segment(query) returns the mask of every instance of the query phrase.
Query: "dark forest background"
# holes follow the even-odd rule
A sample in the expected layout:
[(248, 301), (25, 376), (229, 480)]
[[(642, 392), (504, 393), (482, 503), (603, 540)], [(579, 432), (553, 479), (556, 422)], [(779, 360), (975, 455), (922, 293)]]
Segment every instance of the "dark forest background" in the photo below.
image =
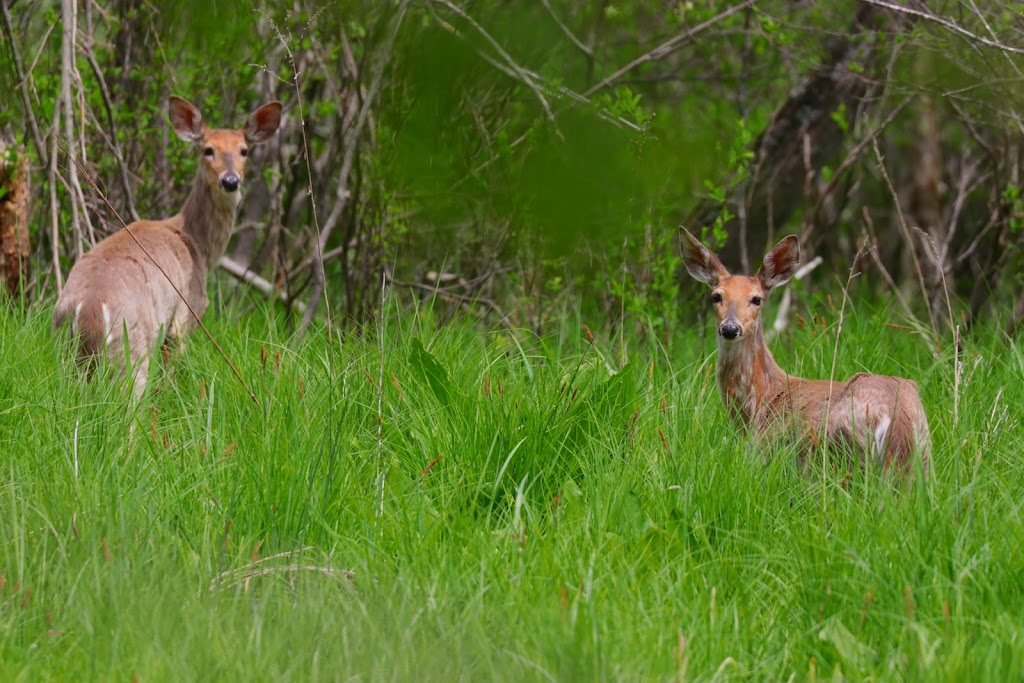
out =
[(700, 233), (736, 270), (754, 271), (766, 247), (787, 232), (801, 235), (804, 260), (823, 259), (806, 281), (837, 298), (853, 271), (858, 292), (890, 297), (901, 322), (938, 335), (983, 322), (1015, 329), (1022, 316), (1024, 19), (1018, 1), (991, 0), (818, 2), (793, 0), (608, 0), (253, 2), (131, 0), (73, 1), (0, 0), (3, 42), (0, 46), (0, 271), (10, 292), (30, 302), (50, 303), (75, 258), (128, 219), (169, 216), (180, 208), (194, 173), (196, 151), (176, 138), (167, 124), (167, 97), (175, 93), (197, 104), (210, 126), (240, 126), (249, 110), (270, 99), (283, 100), (287, 113), (281, 135), (253, 152), (234, 240), (222, 265), (236, 282), (230, 290), (241, 303), (273, 297), (297, 330), (329, 312), (335, 325), (367, 321), (380, 307), (382, 286), (402, 301), (437, 293), (446, 304), (492, 323), (541, 330), (582, 305), (614, 327), (623, 319), (642, 320), (642, 333), (667, 339), (678, 325), (692, 322), (697, 288), (680, 275), (678, 225)]

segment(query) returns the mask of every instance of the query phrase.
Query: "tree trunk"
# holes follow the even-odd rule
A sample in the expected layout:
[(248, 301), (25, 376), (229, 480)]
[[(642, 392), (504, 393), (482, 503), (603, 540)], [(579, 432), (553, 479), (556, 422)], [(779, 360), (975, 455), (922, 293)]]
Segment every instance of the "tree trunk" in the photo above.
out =
[[(727, 261), (738, 263), (741, 252), (760, 253), (775, 237), (775, 232), (805, 203), (808, 186), (808, 173), (816, 176), (822, 166), (834, 161), (861, 101), (875, 77), (870, 72), (875, 69), (875, 55), (879, 30), (889, 13), (863, 2), (858, 4), (853, 22), (845, 37), (833, 40), (823, 61), (806, 80), (777, 110), (754, 144), (755, 157), (751, 165), (749, 178), (732, 188), (725, 207), (711, 199), (703, 200), (689, 216), (686, 225), (698, 231), (713, 224), (725, 208), (733, 216), (724, 226), (733, 239), (719, 249)], [(746, 227), (744, 238), (751, 239), (753, 244), (739, 244), (741, 216)], [(852, 63), (861, 68), (850, 69)]]
[(0, 139), (0, 282), (8, 294), (13, 295), (17, 292), (23, 280), (27, 279), (29, 271), (29, 240), (28, 227), (29, 185), (28, 160), (14, 145), (9, 146)]
[[(942, 184), (942, 173), (943, 165), (940, 130), (934, 102), (930, 96), (923, 96), (918, 117), (918, 134), (912, 155), (913, 163), (910, 170), (908, 219), (912, 227), (916, 227), (923, 231), (922, 242), (929, 242), (923, 245), (921, 262), (928, 270), (922, 275), (927, 281), (928, 291), (921, 293), (928, 303), (930, 320), (934, 329), (939, 329), (946, 308), (945, 275), (951, 273), (945, 248), (948, 233), (944, 214)], [(947, 321), (951, 325), (955, 325), (956, 321)]]

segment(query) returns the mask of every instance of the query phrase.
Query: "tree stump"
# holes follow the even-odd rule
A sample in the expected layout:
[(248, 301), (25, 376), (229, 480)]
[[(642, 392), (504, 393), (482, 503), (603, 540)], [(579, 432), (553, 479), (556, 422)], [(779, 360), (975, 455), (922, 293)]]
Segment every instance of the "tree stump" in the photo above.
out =
[(28, 227), (29, 186), (28, 159), (19, 149), (0, 139), (0, 283), (9, 295), (14, 295), (23, 281), (28, 278), (30, 245)]

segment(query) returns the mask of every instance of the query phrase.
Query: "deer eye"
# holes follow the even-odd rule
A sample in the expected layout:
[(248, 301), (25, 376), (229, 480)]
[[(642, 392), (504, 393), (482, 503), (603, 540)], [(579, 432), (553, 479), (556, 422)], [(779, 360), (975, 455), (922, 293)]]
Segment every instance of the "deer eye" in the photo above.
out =
[(714, 304), (720, 304), (722, 301), (722, 294), (719, 292), (714, 292), (711, 296), (711, 302)]
[(204, 156), (209, 157), (215, 156), (214, 155), (214, 151), (213, 147), (206, 147), (203, 152)]
[(755, 296), (751, 298), (751, 303), (755, 306), (761, 306), (763, 302), (763, 298), (759, 296)]
[(241, 148), (239, 152), (242, 157), (246, 157), (248, 152), (247, 148)]

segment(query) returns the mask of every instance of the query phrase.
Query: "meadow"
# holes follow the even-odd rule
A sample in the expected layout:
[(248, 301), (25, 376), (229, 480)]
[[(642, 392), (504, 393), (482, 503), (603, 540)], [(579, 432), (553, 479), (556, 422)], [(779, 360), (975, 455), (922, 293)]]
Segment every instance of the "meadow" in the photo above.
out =
[(0, 680), (815, 680), (1020, 680), (1024, 675), (1022, 352), (1020, 342), (981, 325), (965, 337), (959, 357), (949, 339), (927, 340), (907, 329), (883, 302), (850, 301), (840, 329), (838, 307), (813, 302), (771, 346), (786, 371), (813, 377), (846, 376), (865, 369), (917, 379), (933, 433), (933, 472), (903, 485), (872, 469), (850, 473), (825, 460), (802, 472), (792, 450), (760, 447), (729, 423), (714, 382), (715, 340), (709, 327), (693, 327), (659, 342), (632, 329), (623, 335), (575, 312), (545, 337), (443, 316), (430, 300), (388, 307), (376, 324), (340, 337), (320, 327), (301, 340), (291, 337), (278, 313), (264, 307), (246, 315), (214, 309), (205, 320), (252, 390), (254, 402), (207, 339), (197, 333), (153, 379), (149, 399), (134, 413), (114, 381), (84, 382), (67, 349), (50, 331), (50, 307), (0, 309)]

